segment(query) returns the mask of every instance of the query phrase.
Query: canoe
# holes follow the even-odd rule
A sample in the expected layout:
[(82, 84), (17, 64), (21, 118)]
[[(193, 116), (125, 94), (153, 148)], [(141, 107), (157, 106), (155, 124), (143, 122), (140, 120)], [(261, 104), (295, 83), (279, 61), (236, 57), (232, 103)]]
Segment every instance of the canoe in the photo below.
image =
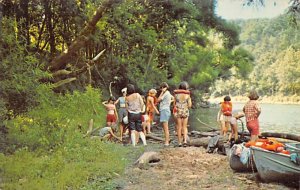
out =
[(254, 161), (260, 178), (265, 182), (296, 182), (300, 181), (300, 165), (297, 164), (291, 161), (291, 159), (290, 155), (269, 151), (258, 147), (251, 146), (251, 152), (254, 158)]
[(228, 152), (227, 154), (229, 158), (229, 165), (231, 169), (237, 172), (253, 172), (257, 171), (256, 168), (254, 161), (253, 162), (253, 158), (250, 154), (250, 158), (246, 164), (243, 164), (240, 160), (240, 156), (237, 156), (235, 153), (237, 147), (235, 144)]

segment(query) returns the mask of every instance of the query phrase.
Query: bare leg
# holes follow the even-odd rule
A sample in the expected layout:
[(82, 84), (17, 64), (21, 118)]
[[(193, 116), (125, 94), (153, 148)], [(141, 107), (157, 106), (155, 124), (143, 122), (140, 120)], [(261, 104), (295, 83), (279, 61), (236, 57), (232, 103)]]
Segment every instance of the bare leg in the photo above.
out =
[(258, 135), (251, 135), (250, 140), (250, 141), (254, 142), (258, 139)]
[(233, 124), (232, 126), (231, 124), (231, 130), (233, 131), (230, 133), (234, 136), (234, 140), (237, 141), (238, 139), (238, 133), (237, 124)]
[(182, 121), (183, 129), (184, 141), (185, 145), (187, 143), (187, 139), (188, 129), (187, 130), (188, 116), (187, 118), (183, 118)]
[(163, 128), (165, 136), (165, 145), (169, 145), (170, 138), (169, 137), (169, 133), (168, 122), (163, 122)]
[(122, 123), (120, 123), (120, 128), (119, 126), (120, 132), (120, 138), (122, 142), (122, 139), (124, 131), (124, 125), (123, 127)]
[(177, 122), (176, 121), (177, 126), (177, 130), (178, 144), (181, 145), (182, 143), (182, 119), (180, 118), (176, 118)]

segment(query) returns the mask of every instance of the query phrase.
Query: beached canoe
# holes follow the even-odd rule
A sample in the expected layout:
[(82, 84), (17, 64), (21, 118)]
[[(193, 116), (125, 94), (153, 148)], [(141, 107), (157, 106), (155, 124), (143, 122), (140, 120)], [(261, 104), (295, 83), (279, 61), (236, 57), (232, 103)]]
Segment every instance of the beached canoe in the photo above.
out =
[(278, 153), (260, 148), (252, 146), (251, 147), (251, 152), (254, 158), (254, 161), (259, 175), (262, 180), (266, 182), (296, 182), (300, 181), (300, 165), (291, 161), (291, 156), (286, 154)]

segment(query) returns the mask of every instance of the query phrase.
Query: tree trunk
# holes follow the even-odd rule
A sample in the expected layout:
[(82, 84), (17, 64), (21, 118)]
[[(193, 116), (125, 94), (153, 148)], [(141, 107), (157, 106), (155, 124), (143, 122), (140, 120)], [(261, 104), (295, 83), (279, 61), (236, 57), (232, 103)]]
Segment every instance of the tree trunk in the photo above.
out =
[(118, 4), (122, 2), (122, 0), (105, 0), (98, 8), (91, 20), (90, 20), (80, 33), (78, 37), (73, 41), (68, 50), (66, 53), (62, 53), (57, 57), (51, 61), (50, 65), (50, 69), (51, 71), (55, 71), (64, 68), (70, 58), (79, 50), (83, 47), (88, 39), (88, 34), (92, 33), (95, 29), (95, 27), (97, 23), (106, 12), (110, 9), (111, 9)]
[(0, 5), (0, 38), (2, 34), (2, 25), (3, 11), (2, 13), (3, 6), (1, 2)]

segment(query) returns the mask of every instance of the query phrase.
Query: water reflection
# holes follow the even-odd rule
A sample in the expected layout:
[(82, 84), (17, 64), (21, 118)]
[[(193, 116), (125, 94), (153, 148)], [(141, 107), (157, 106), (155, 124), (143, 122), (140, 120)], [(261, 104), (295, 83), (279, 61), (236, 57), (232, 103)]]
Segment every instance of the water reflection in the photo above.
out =
[[(279, 132), (290, 133), (300, 135), (300, 105), (290, 105), (268, 104), (261, 104), (262, 112), (260, 118), (261, 132)], [(190, 119), (190, 123), (191, 129), (189, 130), (193, 130), (206, 131), (210, 129), (210, 128), (199, 122), (197, 118), (210, 126), (214, 128), (219, 129), (219, 127), (216, 119), (217, 119), (218, 108), (201, 108), (193, 110)], [(245, 104), (236, 103), (232, 105), (234, 110), (241, 110)]]

